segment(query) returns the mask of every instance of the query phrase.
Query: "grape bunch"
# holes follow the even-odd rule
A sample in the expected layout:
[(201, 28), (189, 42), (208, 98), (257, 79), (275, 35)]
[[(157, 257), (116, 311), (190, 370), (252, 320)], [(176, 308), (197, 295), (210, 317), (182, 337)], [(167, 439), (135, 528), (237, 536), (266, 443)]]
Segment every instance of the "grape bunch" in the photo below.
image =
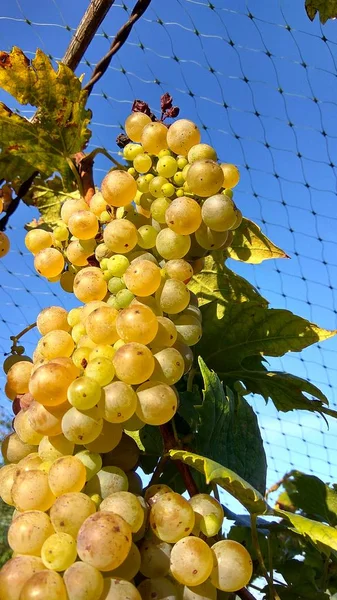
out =
[(246, 549), (235, 541), (220, 538), (224, 515), (221, 504), (211, 495), (199, 493), (188, 500), (163, 483), (149, 485), (145, 490), (137, 470), (140, 452), (134, 438), (144, 426), (164, 426), (174, 417), (179, 405), (178, 382), (191, 370), (194, 346), (202, 336), (202, 320), (196, 296), (188, 289), (188, 282), (202, 267), (205, 254), (230, 245), (232, 233), (243, 218), (233, 201), (231, 191), (240, 178), (235, 166), (218, 163), (214, 148), (200, 142), (200, 134), (195, 124), (182, 118), (168, 128), (161, 122), (153, 122), (145, 113), (135, 112), (126, 119), (125, 130), (131, 141), (122, 150), (129, 167), (110, 171), (88, 205), (83, 199), (68, 198), (61, 207), (61, 220), (52, 233), (39, 227), (28, 232), (25, 243), (33, 254), (36, 271), (51, 281), (60, 281), (63, 288), (74, 293), (81, 305), (68, 311), (56, 305), (40, 311), (36, 323), (40, 336), (31, 360), (19, 346), (5, 361), (6, 394), (13, 403), (13, 431), (1, 444), (5, 465), (0, 471), (0, 497), (15, 509), (7, 538), (14, 555), (0, 571), (0, 600), (165, 600), (215, 600), (219, 591), (234, 592), (247, 585), (252, 575), (252, 561)]

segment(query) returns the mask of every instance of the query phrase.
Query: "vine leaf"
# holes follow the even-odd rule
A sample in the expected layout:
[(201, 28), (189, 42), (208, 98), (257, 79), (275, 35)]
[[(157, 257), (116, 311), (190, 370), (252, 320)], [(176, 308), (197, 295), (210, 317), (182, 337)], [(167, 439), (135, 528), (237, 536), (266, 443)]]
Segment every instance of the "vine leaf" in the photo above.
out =
[(311, 21), (313, 21), (318, 11), (320, 19), (322, 24), (325, 24), (329, 19), (333, 19), (337, 17), (337, 0), (305, 0), (305, 8), (308, 16)]
[(68, 186), (73, 178), (68, 162), (69, 157), (83, 149), (92, 134), (87, 127), (91, 117), (91, 112), (85, 108), (87, 93), (81, 89), (81, 82), (68, 67), (60, 63), (56, 72), (49, 59), (41, 50), (37, 50), (35, 58), (30, 62), (20, 48), (14, 47), (10, 54), (0, 51), (0, 87), (10, 94), (20, 103), (24, 105), (29, 104), (37, 108), (37, 113), (33, 119), (29, 120), (14, 112), (4, 104), (0, 102), (0, 175), (8, 181), (13, 181), (19, 172), (22, 180), (27, 180), (37, 169), (45, 179), (57, 170)]
[(189, 283), (189, 289), (198, 296), (198, 303), (199, 307), (217, 299), (217, 301), (223, 304), (243, 302), (249, 300), (258, 302), (262, 305), (267, 306), (268, 302), (261, 296), (254, 286), (245, 279), (235, 273), (225, 265), (222, 252), (215, 253), (205, 258), (205, 265), (202, 271), (193, 277)]
[(297, 514), (279, 509), (274, 509), (275, 516), (279, 516), (284, 518), (290, 522), (297, 533), (307, 538), (322, 551), (329, 555), (328, 547), (336, 551), (337, 551), (337, 530), (333, 527)]
[(186, 464), (191, 466), (204, 475), (207, 484), (213, 482), (217, 484), (228, 492), (240, 502), (252, 514), (262, 514), (268, 511), (268, 507), (262, 495), (252, 486), (238, 475), (231, 470), (212, 460), (190, 452), (181, 450), (169, 450), (169, 456), (174, 460), (180, 460)]
[(243, 397), (233, 392), (230, 388), (226, 388), (226, 395), (223, 386), (217, 374), (208, 369), (203, 359), (199, 356), (199, 366), (204, 381), (203, 400), (202, 404), (199, 408), (200, 423), (197, 428), (195, 442), (191, 445), (196, 452), (221, 464), (231, 469), (263, 494), (265, 493), (266, 473), (267, 466), (263, 443), (255, 413)]
[(258, 264), (268, 259), (285, 258), (290, 258), (287, 254), (270, 240), (261, 230), (259, 226), (247, 218), (243, 218), (241, 225), (233, 232), (233, 240), (230, 247), (225, 252), (225, 256), (236, 260), (254, 264)]
[(36, 177), (34, 185), (30, 189), (28, 194), (23, 199), (28, 206), (33, 206), (38, 209), (41, 216), (38, 221), (34, 220), (26, 225), (26, 229), (31, 229), (44, 224), (48, 226), (54, 226), (60, 218), (61, 204), (68, 198), (80, 198), (80, 194), (78, 190), (74, 190), (73, 192), (64, 192), (61, 178), (57, 176), (46, 181)]
[(299, 471), (291, 471), (284, 479), (283, 486), (291, 505), (294, 509), (303, 511), (306, 515), (323, 521), (334, 527), (337, 525), (337, 489), (326, 484), (316, 476), (306, 474)]

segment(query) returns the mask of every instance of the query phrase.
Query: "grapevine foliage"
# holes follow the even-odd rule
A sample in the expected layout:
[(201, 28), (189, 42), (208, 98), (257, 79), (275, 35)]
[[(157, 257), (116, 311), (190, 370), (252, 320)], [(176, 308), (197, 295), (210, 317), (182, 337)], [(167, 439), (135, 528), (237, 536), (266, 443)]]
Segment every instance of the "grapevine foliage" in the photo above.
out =
[[(335, 334), (285, 310), (269, 308), (268, 301), (246, 280), (232, 271), (227, 262), (229, 258), (254, 264), (272, 259), (289, 258), (251, 221), (243, 217), (241, 225), (234, 230), (231, 243), (224, 249), (210, 252), (200, 270), (196, 269), (187, 287), (197, 296), (203, 322), (203, 334), (196, 346), (196, 360), (190, 372), (177, 382), (180, 402), (173, 421), (174, 428), (165, 429), (148, 423), (144, 427), (128, 429), (127, 435), (139, 454), (139, 465), (145, 474), (152, 474), (156, 483), (168, 485), (176, 492), (182, 493), (192, 488), (206, 493), (222, 488), (243, 506), (245, 514), (235, 514), (226, 506), (225, 513), (232, 524), (227, 538), (244, 544), (251, 554), (254, 568), (253, 579), (266, 575), (263, 564), (269, 568), (271, 555), (274, 572), (283, 577), (285, 583), (269, 581), (263, 592), (265, 599), (295, 600), (326, 600), (337, 592), (337, 490), (314, 477), (297, 472), (288, 473), (277, 486), (283, 487), (275, 506), (271, 506), (266, 490), (266, 458), (257, 418), (249, 402), (249, 393), (260, 395), (266, 402), (270, 399), (279, 411), (306, 410), (336, 416), (324, 394), (310, 382), (291, 374), (268, 370), (266, 357), (279, 357), (289, 352), (298, 352), (315, 343), (324, 341)], [(4, 105), (0, 104), (0, 176), (15, 190), (37, 170), (40, 174), (23, 200), (39, 209), (41, 218), (27, 225), (27, 229), (43, 229), (47, 237), (58, 229), (57, 247), (62, 251), (66, 238), (60, 224), (60, 209), (65, 198), (80, 199), (81, 172), (74, 156), (83, 151), (89, 138), (90, 111), (86, 106), (87, 94), (82, 90), (81, 81), (65, 66), (60, 63), (56, 72), (47, 57), (39, 49), (31, 64), (20, 49), (14, 48), (10, 54), (0, 53), (0, 86), (20, 104), (37, 107), (35, 118), (27, 120)], [(307, 0), (306, 7), (310, 19), (319, 11), (322, 22), (334, 16), (337, 10), (334, 2)], [(177, 116), (179, 112), (168, 93), (161, 100), (162, 122)], [(157, 120), (145, 102), (136, 100), (132, 109)], [(97, 267), (99, 261), (88, 241), (87, 264)], [(103, 223), (113, 223), (115, 208), (107, 207)], [(120, 148), (127, 147), (129, 139), (124, 135), (117, 140)], [(22, 397), (14, 399), (14, 410), (22, 409)], [(88, 360), (84, 356), (80, 366), (86, 368)], [(63, 271), (71, 277), (70, 265)], [(120, 168), (119, 174), (129, 167), (129, 163)], [(12, 357), (20, 359), (16, 349)], [(96, 238), (102, 242), (100, 232)]]

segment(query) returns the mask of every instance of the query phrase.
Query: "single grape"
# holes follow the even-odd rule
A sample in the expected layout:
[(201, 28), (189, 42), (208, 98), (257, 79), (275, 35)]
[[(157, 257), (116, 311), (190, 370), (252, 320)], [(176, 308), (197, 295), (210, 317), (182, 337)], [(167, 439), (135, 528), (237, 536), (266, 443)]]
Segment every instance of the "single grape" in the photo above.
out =
[(119, 313), (116, 323), (117, 332), (120, 338), (127, 342), (137, 342), (142, 343), (145, 345), (153, 340), (158, 330), (158, 321), (151, 309), (143, 305), (133, 305)]
[(179, 600), (180, 596), (178, 588), (171, 580), (165, 577), (158, 577), (154, 578), (148, 579), (143, 580), (137, 588), (141, 596), (142, 600), (151, 600), (155, 599), (162, 600)]
[(100, 410), (96, 407), (90, 409), (85, 411), (80, 411), (74, 407), (71, 407), (65, 414), (62, 419), (62, 430), (65, 437), (72, 442), (78, 444), (87, 444), (95, 440), (101, 433), (103, 426), (103, 421)]
[(12, 365), (7, 374), (7, 383), (11, 390), (17, 394), (26, 394), (29, 390), (29, 384), (30, 378), (33, 368), (33, 363), (26, 361), (19, 361)]
[(128, 289), (124, 289), (122, 290), (121, 290), (117, 293), (115, 298), (116, 306), (118, 310), (120, 309), (127, 308), (131, 303), (134, 298), (134, 294), (129, 290)]
[(0, 495), (2, 499), (7, 505), (14, 506), (14, 502), (12, 494), (13, 485), (17, 475), (19, 468), (15, 465), (11, 464), (9, 465), (5, 465), (1, 470), (0, 491)]
[(180, 235), (187, 235), (195, 232), (199, 227), (202, 221), (201, 209), (198, 203), (194, 199), (183, 196), (172, 201), (170, 206), (166, 212), (166, 223), (171, 230)]
[(120, 423), (125, 421), (133, 415), (136, 409), (137, 403), (137, 398), (136, 394), (130, 385), (127, 384), (122, 381), (116, 381), (111, 383), (104, 388), (104, 396), (102, 402), (104, 419), (112, 423)]
[(43, 229), (36, 228), (31, 230), (26, 234), (24, 242), (27, 249), (34, 255), (35, 255), (42, 250), (52, 247), (53, 239), (51, 232), (47, 231)]
[(149, 186), (149, 192), (152, 197), (157, 198), (164, 196), (163, 192), (162, 191), (163, 186), (169, 182), (166, 178), (160, 176), (156, 176), (150, 181)]
[(64, 573), (63, 580), (66, 587), (68, 600), (99, 600), (103, 591), (104, 583), (102, 574), (95, 567), (83, 562), (79, 561), (72, 564)]
[(188, 586), (184, 586), (182, 592), (182, 600), (217, 600), (217, 591), (210, 581), (211, 580), (206, 580), (205, 582), (197, 586), (190, 587)]
[(41, 552), (41, 557), (46, 568), (60, 572), (65, 570), (71, 566), (75, 561), (77, 556), (76, 543), (75, 539), (70, 534), (59, 532), (51, 535), (43, 544)]
[(53, 528), (49, 516), (43, 512), (38, 510), (34, 511), (27, 511), (17, 516), (17, 517), (11, 524), (8, 531), (8, 543), (13, 552), (24, 555), (40, 556), (42, 546), (45, 541), (53, 532)]
[(127, 491), (122, 491), (120, 492), (116, 492), (111, 494), (104, 499), (100, 506), (100, 510), (110, 512), (121, 516), (128, 524), (132, 532), (134, 533), (138, 531), (142, 525), (144, 520), (144, 512), (136, 496)]
[(134, 385), (142, 383), (150, 377), (154, 368), (154, 359), (150, 350), (143, 344), (132, 342), (124, 345), (118, 349), (114, 357), (113, 361), (117, 377), (122, 381), (131, 385)]
[(15, 354), (12, 354), (8, 355), (4, 362), (2, 367), (5, 374), (7, 374), (9, 370), (15, 363), (23, 361), (32, 362), (31, 358), (27, 356), (23, 355)]
[(161, 541), (154, 537), (152, 538), (143, 540), (140, 546), (141, 565), (139, 569), (143, 576), (150, 578), (164, 577), (169, 574), (170, 566), (170, 558), (172, 546), (170, 544)]
[(40, 343), (40, 350), (43, 357), (49, 360), (60, 357), (70, 357), (74, 349), (74, 342), (70, 334), (63, 330), (55, 330), (49, 332), (41, 338)]
[(113, 252), (107, 248), (106, 244), (102, 242), (96, 246), (95, 253), (95, 258), (101, 263), (102, 260), (105, 259), (107, 260), (112, 256)]
[(96, 513), (96, 507), (94, 503), (86, 494), (79, 492), (68, 492), (58, 497), (50, 510), (50, 520), (55, 531), (59, 533), (67, 533), (76, 539), (79, 530), (85, 520), (92, 514)]
[(208, 537), (213, 537), (220, 531), (224, 518), (224, 513), (221, 504), (214, 498), (206, 494), (196, 494), (189, 501), (195, 513), (195, 527), (194, 531), (195, 535), (199, 535), (200, 531)]
[(45, 566), (40, 558), (33, 556), (28, 556), (20, 555), (7, 561), (2, 568), (0, 572), (0, 598), (4, 600), (20, 600), (21, 592), (26, 582), (28, 582), (37, 572), (45, 570)]
[(68, 293), (73, 293), (73, 288), (75, 276), (75, 274), (71, 272), (69, 270), (62, 273), (60, 279), (60, 285), (63, 290)]
[(70, 198), (65, 201), (61, 207), (61, 219), (67, 226), (71, 215), (79, 211), (84, 210), (88, 210), (88, 206), (84, 199), (80, 198), (81, 199), (74, 199)]
[(179, 381), (183, 375), (185, 367), (184, 360), (179, 351), (174, 348), (171, 347), (165, 348), (159, 351), (154, 354), (155, 365), (154, 370), (151, 376), (151, 380), (155, 380), (159, 382), (164, 383), (171, 386)]
[(1, 452), (5, 463), (17, 463), (28, 455), (36, 450), (36, 446), (27, 444), (23, 442), (15, 432), (6, 436), (3, 440), (1, 446)]
[(98, 231), (98, 220), (95, 214), (89, 210), (82, 210), (72, 214), (69, 219), (68, 226), (70, 233), (76, 237), (80, 240), (89, 240), (95, 237)]
[(34, 266), (37, 272), (41, 275), (47, 278), (55, 277), (61, 274), (64, 268), (65, 262), (62, 253), (58, 250), (54, 248), (46, 248), (36, 253), (34, 260)]
[(124, 579), (130, 581), (137, 575), (141, 562), (140, 553), (135, 543), (132, 543), (132, 545), (128, 555), (122, 564), (118, 567), (106, 574), (108, 577)]
[[(124, 219), (116, 219), (107, 225), (104, 231), (103, 236), (104, 242), (109, 249), (116, 253), (125, 254), (131, 251), (136, 246), (138, 239), (137, 234), (137, 230), (134, 224)], [(108, 266), (110, 267), (111, 260), (109, 260)]]
[(45, 436), (43, 437), (39, 444), (38, 451), (40, 458), (44, 461), (54, 461), (59, 458), (66, 455), (71, 455), (74, 449), (74, 443), (65, 438), (65, 437), (62, 433), (51, 437)]
[(240, 178), (240, 173), (238, 169), (235, 165), (227, 163), (221, 163), (221, 167), (224, 176), (223, 187), (230, 189), (234, 188), (239, 182)]
[(44, 472), (40, 470), (20, 471), (17, 474), (11, 491), (13, 500), (16, 508), (21, 511), (37, 510), (46, 511), (51, 507), (55, 500), (55, 498), (49, 486), (48, 479), (48, 475)]
[(63, 330), (69, 333), (70, 325), (67, 319), (68, 317), (68, 312), (63, 308), (59, 306), (52, 306), (42, 310), (39, 314), (36, 321), (38, 331), (41, 335), (45, 335), (51, 331), (56, 330)]
[(174, 324), (170, 319), (166, 317), (162, 317), (158, 316), (157, 318), (158, 326), (158, 330), (156, 335), (152, 341), (154, 347), (171, 347), (175, 342), (177, 338), (177, 332)]
[(99, 344), (90, 352), (89, 359), (92, 360), (98, 357), (103, 357), (112, 360), (113, 357), (115, 353), (115, 349), (110, 345), (104, 344)]
[(173, 123), (168, 130), (167, 139), (168, 146), (175, 154), (186, 156), (191, 148), (200, 142), (201, 135), (197, 125), (191, 121), (186, 119), (179, 119)]
[(131, 202), (132, 202), (137, 191), (137, 185), (133, 177), (125, 171), (119, 170), (111, 170), (104, 178), (101, 184), (101, 192), (106, 203), (115, 207), (125, 206)]
[(74, 280), (74, 293), (77, 299), (84, 303), (88, 303), (92, 301), (98, 301), (103, 300), (107, 293), (107, 284), (104, 279), (102, 271), (98, 268), (94, 267), (86, 267), (77, 273)]
[(138, 296), (148, 296), (154, 293), (159, 287), (161, 280), (161, 275), (159, 267), (152, 262), (145, 260), (140, 260), (129, 266), (124, 275), (124, 281), (129, 291)]
[(191, 532), (194, 526), (195, 519), (193, 510), (186, 499), (174, 492), (167, 492), (160, 497), (152, 507), (150, 513), (150, 525), (154, 533), (161, 540), (170, 543), (174, 543), (183, 538), (187, 537)]
[(89, 264), (87, 259), (93, 252), (84, 249), (79, 240), (75, 240), (70, 242), (66, 250), (66, 256), (69, 262), (77, 267), (87, 266)]
[(175, 232), (169, 228), (165, 228), (160, 231), (157, 236), (156, 241), (156, 248), (159, 254), (166, 260), (177, 259), (183, 258), (188, 252), (190, 248), (191, 244), (191, 240), (189, 235), (182, 235)]
[(137, 156), (143, 152), (142, 146), (139, 144), (132, 143), (128, 143), (123, 149), (123, 157), (128, 161), (133, 161), (135, 158)]
[(136, 171), (139, 173), (145, 174), (146, 173), (151, 169), (152, 165), (152, 160), (151, 158), (148, 154), (140, 153), (134, 158), (133, 163), (133, 165)]
[(183, 282), (175, 279), (167, 279), (165, 282), (156, 293), (155, 297), (164, 313), (175, 314), (184, 310), (188, 306), (190, 297), (190, 292)]
[(222, 247), (226, 243), (228, 233), (225, 231), (221, 232), (215, 231), (206, 226), (205, 223), (202, 223), (198, 230), (195, 233), (195, 238), (198, 244), (203, 248), (210, 250), (216, 250)]
[(19, 468), (25, 471), (39, 469), (43, 461), (40, 457), (37, 452), (32, 452), (34, 453), (31, 453), (26, 457), (22, 459), (21, 460), (18, 464)]
[(108, 289), (111, 294), (116, 294), (121, 290), (125, 289), (125, 284), (123, 280), (119, 277), (111, 276), (110, 278), (111, 272), (109, 270)]
[(144, 225), (138, 229), (138, 245), (142, 248), (146, 249), (150, 249), (154, 247), (156, 243), (156, 239), (158, 232), (153, 226), (149, 225)]
[(61, 432), (61, 420), (66, 411), (70, 408), (67, 402), (56, 407), (46, 407), (39, 403), (40, 402), (33, 401), (26, 412), (29, 423), (34, 430), (44, 436), (58, 436)]
[(188, 153), (188, 161), (191, 165), (198, 160), (209, 159), (217, 162), (217, 155), (215, 149), (211, 146), (202, 142), (191, 147)]
[(127, 135), (132, 141), (137, 142), (141, 142), (141, 135), (143, 130), (145, 126), (151, 123), (151, 118), (144, 113), (140, 112), (132, 112), (127, 118), (125, 122), (125, 130)]
[(169, 277), (173, 279), (177, 279), (186, 283), (190, 280), (193, 275), (193, 269), (191, 265), (186, 260), (182, 259), (177, 259), (173, 260), (170, 260), (165, 263), (165, 270)]
[(152, 203), (150, 209), (151, 216), (159, 223), (164, 225), (166, 222), (166, 212), (170, 205), (171, 201), (165, 197), (161, 196), (156, 198)]
[(83, 450), (76, 453), (75, 456), (77, 458), (82, 462), (85, 467), (86, 471), (86, 481), (90, 481), (90, 480), (102, 467), (102, 457), (97, 453), (92, 452), (88, 450)]
[[(74, 363), (79, 369), (83, 370), (86, 366), (90, 359), (91, 354), (94, 350), (92, 348), (83, 346), (79, 346), (74, 352), (72, 356), (72, 359)], [(83, 338), (77, 342), (80, 343)], [(89, 337), (87, 336), (82, 336), (85, 337)]]
[(123, 518), (110, 512), (101, 511), (88, 517), (81, 527), (78, 534), (77, 541), (77, 550), (81, 560), (102, 571), (109, 571), (116, 568), (122, 564), (126, 558), (130, 550), (132, 542), (132, 536), (130, 528)]
[(178, 400), (175, 391), (168, 385), (159, 381), (154, 380), (142, 384), (136, 389), (138, 400), (136, 411), (136, 415), (144, 422), (150, 425), (161, 425), (167, 423), (174, 415), (177, 409)]
[(43, 436), (35, 431), (31, 426), (26, 411), (20, 410), (18, 414), (16, 415), (14, 420), (13, 427), (22, 442), (27, 443), (25, 444), (35, 445), (39, 444)]
[(223, 185), (224, 179), (222, 168), (215, 161), (207, 159), (195, 161), (188, 170), (186, 181), (190, 190), (195, 194), (202, 197), (208, 197), (217, 193)]
[(202, 328), (199, 319), (192, 315), (184, 313), (174, 320), (175, 326), (177, 330), (178, 336), (178, 340), (184, 343), (189, 346), (192, 346), (198, 343), (201, 338), (202, 334)]
[(157, 122), (149, 122), (142, 130), (140, 141), (143, 147), (144, 151), (154, 155), (158, 155), (160, 151), (168, 147), (167, 140), (167, 127), (163, 123)]
[[(100, 453), (105, 453), (109, 452), (115, 448), (121, 440), (122, 432), (122, 428), (120, 424), (115, 423), (111, 423), (103, 419), (103, 427), (101, 432), (99, 436), (92, 441), (85, 444), (86, 448), (93, 452)], [(100, 411), (102, 410), (100, 405)]]
[[(231, 226), (229, 234), (231, 234), (231, 236), (233, 236), (232, 231), (237, 229), (241, 224), (243, 220), (243, 216), (241, 211), (240, 210), (236, 208), (235, 212), (236, 216), (236, 218), (235, 223)], [(230, 246), (232, 241), (233, 237), (228, 236), (228, 238), (226, 241), (227, 245)]]
[(89, 361), (85, 369), (85, 377), (94, 381), (100, 386), (102, 387), (109, 384), (113, 379), (115, 374), (115, 370), (112, 362), (110, 359), (102, 357), (98, 357)]
[(173, 491), (170, 487), (165, 484), (153, 484), (148, 487), (145, 492), (144, 497), (145, 501), (151, 506), (156, 503), (161, 496), (169, 492)]
[(202, 217), (206, 226), (215, 231), (219, 232), (229, 230), (235, 223), (237, 217), (234, 202), (228, 197), (222, 194), (217, 194), (206, 199), (202, 207)]
[(48, 480), (50, 488), (55, 496), (57, 497), (70, 492), (80, 492), (84, 486), (86, 481), (86, 470), (82, 462), (74, 456), (65, 456), (57, 459), (52, 465), (49, 471)]
[(44, 570), (34, 574), (25, 584), (22, 589), (20, 597), (20, 600), (44, 600), (48, 597), (48, 600), (68, 600), (66, 589), (61, 576), (56, 572), (48, 570)]
[(105, 466), (88, 482), (85, 488), (85, 493), (90, 496), (94, 494), (99, 494), (102, 499), (103, 499), (116, 492), (127, 491), (128, 485), (128, 481), (125, 472), (117, 466)]
[(246, 586), (249, 582), (252, 576), (253, 570), (252, 560), (246, 548), (237, 542), (230, 540), (223, 540), (213, 545), (212, 548), (215, 558), (215, 563), (212, 571), (210, 577), (211, 582), (217, 589), (228, 592), (234, 592)]
[(205, 541), (195, 536), (188, 536), (175, 543), (171, 551), (170, 564), (170, 571), (174, 578), (181, 584), (191, 586), (199, 585), (207, 580), (210, 575), (213, 568), (213, 556), (212, 551)]

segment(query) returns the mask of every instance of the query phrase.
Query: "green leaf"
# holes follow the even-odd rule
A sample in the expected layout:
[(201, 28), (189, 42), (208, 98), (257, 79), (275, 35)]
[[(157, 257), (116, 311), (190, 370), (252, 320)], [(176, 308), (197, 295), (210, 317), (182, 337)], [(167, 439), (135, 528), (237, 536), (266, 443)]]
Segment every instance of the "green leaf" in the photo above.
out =
[(158, 427), (151, 426), (146, 424), (141, 430), (137, 431), (127, 431), (126, 433), (131, 437), (132, 437), (137, 444), (140, 450), (147, 455), (154, 456), (161, 456), (164, 452), (163, 441)]
[(337, 17), (337, 0), (305, 0), (305, 8), (308, 16), (311, 21), (313, 21), (318, 11), (321, 23), (324, 24), (329, 20)]
[(302, 511), (307, 515), (324, 521), (333, 526), (337, 526), (337, 490), (327, 485), (316, 476), (304, 474), (298, 471), (292, 471), (284, 479), (283, 486), (293, 506)]
[(190, 290), (196, 294), (199, 302), (199, 307), (217, 299), (219, 303), (225, 304), (243, 302), (249, 300), (255, 301), (267, 307), (267, 302), (259, 293), (253, 285), (243, 278), (235, 273), (224, 264), (223, 252), (219, 252), (205, 258), (205, 265), (203, 270), (199, 273), (194, 275), (188, 286)]
[[(36, 178), (34, 184), (30, 189), (28, 194), (24, 198), (24, 202), (28, 205), (36, 207), (42, 216), (37, 225), (40, 227), (42, 223), (53, 226), (60, 218), (61, 204), (68, 198), (80, 198), (80, 191), (64, 192), (61, 177), (55, 176), (54, 178), (46, 181), (46, 182), (39, 178)], [(30, 224), (25, 228), (31, 228)]]
[(12, 95), (22, 104), (30, 104), (38, 109), (35, 118), (29, 120), (13, 112), (4, 104), (0, 102), (0, 169), (2, 176), (9, 182), (20, 176), (21, 180), (26, 180), (36, 169), (46, 178), (56, 171), (60, 173), (67, 185), (73, 178), (68, 162), (70, 156), (83, 149), (92, 134), (87, 128), (91, 115), (90, 111), (85, 109), (87, 93), (82, 90), (80, 81), (69, 68), (60, 63), (56, 73), (49, 59), (41, 50), (37, 50), (35, 58), (30, 62), (19, 48), (14, 47), (10, 54), (4, 52), (0, 53), (0, 87)]
[(209, 370), (200, 356), (199, 364), (204, 383), (203, 402), (199, 409), (200, 421), (193, 446), (196, 453), (216, 461), (232, 470), (263, 494), (265, 493), (266, 473), (266, 459), (256, 415), (245, 399), (227, 387), (225, 395), (223, 386), (217, 374)]
[(303, 516), (279, 509), (274, 509), (275, 516), (276, 515), (284, 518), (290, 522), (296, 532), (312, 542), (314, 545), (318, 545), (319, 548), (329, 554), (327, 547), (337, 551), (337, 529), (334, 528), (317, 521), (308, 518)]
[(211, 483), (215, 483), (227, 491), (241, 503), (251, 514), (263, 514), (269, 509), (263, 497), (256, 489), (238, 475), (229, 469), (214, 461), (199, 455), (187, 451), (179, 450), (169, 450), (169, 456), (174, 460), (179, 460), (191, 466), (204, 475), (207, 484)]
[(268, 259), (285, 258), (289, 258), (285, 252), (277, 246), (263, 233), (258, 225), (248, 219), (244, 218), (241, 224), (233, 233), (233, 240), (230, 247), (226, 249), (225, 253), (229, 258), (253, 264), (258, 264)]

